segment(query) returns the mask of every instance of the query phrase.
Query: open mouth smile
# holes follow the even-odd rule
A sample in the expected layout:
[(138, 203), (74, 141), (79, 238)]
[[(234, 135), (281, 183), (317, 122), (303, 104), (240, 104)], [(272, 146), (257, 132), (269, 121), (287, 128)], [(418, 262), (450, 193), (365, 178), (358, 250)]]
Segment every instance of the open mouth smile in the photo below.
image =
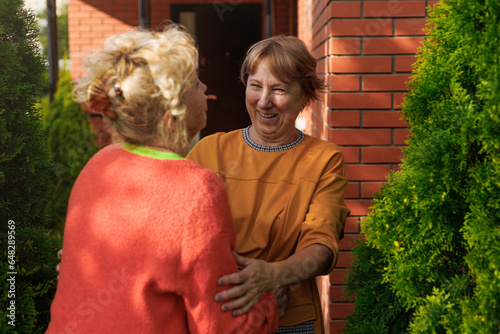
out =
[(271, 119), (276, 117), (279, 115), (277, 114), (264, 114), (260, 112), (257, 113), (262, 117), (267, 119)]

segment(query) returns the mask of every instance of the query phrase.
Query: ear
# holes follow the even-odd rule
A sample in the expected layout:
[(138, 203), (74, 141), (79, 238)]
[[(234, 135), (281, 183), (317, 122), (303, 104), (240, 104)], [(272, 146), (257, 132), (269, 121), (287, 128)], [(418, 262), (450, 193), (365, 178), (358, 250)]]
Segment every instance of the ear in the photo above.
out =
[(301, 112), (305, 109), (308, 104), (308, 98), (304, 95), (302, 99), (302, 105)]
[(164, 113), (163, 120), (164, 124), (171, 129), (175, 131), (176, 129), (176, 124), (177, 118), (169, 113), (169, 111), (167, 111)]

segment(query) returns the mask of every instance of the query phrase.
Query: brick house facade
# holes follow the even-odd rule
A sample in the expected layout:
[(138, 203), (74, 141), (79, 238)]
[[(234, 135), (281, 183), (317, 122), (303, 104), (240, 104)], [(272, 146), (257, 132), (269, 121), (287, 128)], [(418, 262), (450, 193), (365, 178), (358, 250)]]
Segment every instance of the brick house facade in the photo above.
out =
[(352, 258), (350, 252), (353, 239), (361, 236), (359, 221), (368, 214), (372, 199), (391, 171), (398, 168), (408, 131), (399, 111), (413, 67), (416, 52), (424, 36), (423, 30), (428, 12), (428, 6), (434, 5), (438, 1), (358, 1), (298, 0), (298, 36), (307, 43), (318, 62), (318, 71), (329, 85), (329, 92), (323, 96), (322, 101), (306, 111), (301, 115), (306, 131), (310, 134), (335, 143), (340, 146), (345, 156), (347, 177), (349, 181), (345, 197), (351, 213), (346, 225), (344, 238), (340, 244), (339, 262), (329, 277), (320, 277), (324, 313), (328, 328), (326, 333), (341, 333), (347, 316), (353, 310), (353, 303), (342, 298), (342, 284)]
[[(381, 186), (391, 171), (398, 168), (408, 131), (399, 111), (411, 73), (416, 51), (424, 37), (423, 30), (429, 7), (438, 2), (426, 0), (380, 1), (369, 0), (349, 1), (325, 0), (272, 0), (272, 34), (293, 34), (304, 40), (318, 61), (318, 72), (329, 85), (328, 92), (322, 95), (321, 101), (303, 112), (298, 123), (305, 133), (337, 143), (345, 155), (347, 174), (349, 181), (346, 193), (346, 202), (351, 211), (340, 246), (340, 257), (336, 268), (330, 275), (318, 278), (323, 302), (323, 310), (328, 333), (341, 333), (348, 314), (353, 311), (353, 302), (342, 298), (342, 284), (352, 259), (350, 251), (355, 238), (362, 237), (359, 221), (368, 214), (373, 195)], [(100, 48), (107, 37), (129, 30), (139, 24), (137, 0), (69, 0), (69, 42), (72, 77), (77, 78), (83, 75), (82, 58), (96, 48)], [(173, 15), (171, 10), (173, 4), (201, 4), (210, 5), (225, 15), (242, 4), (262, 4), (262, 38), (264, 38), (264, 0), (195, 0), (189, 1), (175, 0), (151, 0), (151, 24), (153, 28)], [(92, 117), (93, 126), (101, 135), (101, 141), (106, 142), (107, 138), (100, 118)]]

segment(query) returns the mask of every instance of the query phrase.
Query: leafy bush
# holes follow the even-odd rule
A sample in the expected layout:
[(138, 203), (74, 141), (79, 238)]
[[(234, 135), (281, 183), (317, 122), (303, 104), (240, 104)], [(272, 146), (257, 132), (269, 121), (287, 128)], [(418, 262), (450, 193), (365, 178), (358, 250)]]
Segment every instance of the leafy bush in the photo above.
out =
[[(359, 324), (368, 321), (374, 324), (383, 322), (387, 333), (398, 333), (387, 316), (370, 313), (359, 306), (373, 293), (383, 288), (385, 299), (380, 302), (394, 305), (393, 300), (399, 301), (403, 307), (399, 315), (411, 312), (406, 331), (413, 333), (498, 333), (500, 326), (500, 209), (500, 3), (495, 0), (448, 0), (436, 6), (430, 18), (427, 38), (419, 54), (416, 71), (409, 85), (410, 91), (405, 100), (403, 112), (411, 132), (401, 170), (393, 174), (375, 199), (372, 212), (363, 223), (367, 243), (358, 246), (357, 255), (364, 252), (382, 257), (373, 266), (372, 271), (378, 273), (373, 288), (355, 290), (357, 297), (355, 313), (346, 329), (348, 333), (363, 333), (356, 330)], [(363, 285), (362, 263), (356, 263), (348, 285), (353, 290)], [(363, 261), (361, 256), (356, 262)]]
[[(42, 122), (35, 103), (44, 92), (47, 85), (45, 79), (45, 67), (40, 54), (36, 38), (38, 30), (34, 13), (23, 9), (23, 0), (3, 0), (0, 9), (0, 225), (0, 246), (2, 250), (0, 264), (1, 291), (0, 296), (0, 333), (43, 333), (48, 325), (49, 305), (54, 295), (56, 274), (54, 268), (57, 259), (56, 252), (58, 248), (48, 236), (45, 227), (50, 224), (44, 212), (48, 198), (52, 195), (54, 175), (42, 132)], [(7, 228), (14, 225), (8, 221), (15, 222), (15, 229)], [(11, 312), (7, 307), (16, 307)]]
[(79, 103), (75, 102), (72, 96), (73, 83), (69, 71), (64, 69), (60, 72), (56, 91), (51, 102), (46, 98), (41, 102), (44, 121), (44, 131), (47, 138), (49, 151), (57, 174), (57, 180), (54, 194), (47, 206), (47, 213), (53, 222), (52, 229), (55, 236), (62, 236), (69, 198), (73, 185), (81, 170), (92, 156), (97, 152), (98, 148), (95, 142), (95, 134), (92, 132), (89, 117)]
[(44, 79), (45, 67), (43, 61), (40, 57), (36, 39), (38, 29), (35, 17), (33, 13), (23, 9), (23, 0), (5, 0), (0, 7), (0, 202), (1, 232), (5, 233), (8, 219), (16, 219), (27, 224), (49, 224), (42, 216), (48, 199), (52, 195), (53, 174), (50, 160), (44, 145), (45, 141), (41, 131), (41, 123), (38, 111), (34, 106), (36, 101), (41, 97), (47, 85)]
[[(55, 267), (59, 261), (55, 255), (61, 246), (46, 234), (48, 230), (36, 227), (18, 227), (14, 230), (17, 243), (16, 252), (17, 274), (12, 275), (7, 262), (8, 256), (7, 247), (3, 247), (1, 254), (3, 259), (0, 263), (0, 278), (2, 294), (0, 300), (0, 315), (2, 322), (0, 329), (0, 334), (7, 333), (17, 333), (21, 334), (32, 333), (45, 333), (50, 319), (50, 307), (55, 293), (57, 282), (57, 274)], [(10, 312), (9, 308), (11, 299), (15, 301), (15, 318), (9, 318)], [(10, 288), (10, 282), (6, 279), (10, 279), (14, 276), (14, 292)], [(11, 320), (15, 320), (15, 327), (8, 324)], [(7, 296), (8, 292), (12, 292), (16, 296)]]
[(349, 333), (378, 334), (395, 333), (404, 333), (408, 325), (409, 319), (414, 310), (406, 311), (403, 306), (401, 300), (390, 290), (388, 285), (383, 282), (383, 268), (387, 267), (387, 262), (380, 251), (359, 241), (360, 244), (353, 248), (352, 254), (357, 259), (353, 264), (352, 272), (349, 277), (344, 288), (347, 293), (347, 297), (355, 300), (355, 312), (347, 317), (349, 321), (345, 326), (344, 330)]

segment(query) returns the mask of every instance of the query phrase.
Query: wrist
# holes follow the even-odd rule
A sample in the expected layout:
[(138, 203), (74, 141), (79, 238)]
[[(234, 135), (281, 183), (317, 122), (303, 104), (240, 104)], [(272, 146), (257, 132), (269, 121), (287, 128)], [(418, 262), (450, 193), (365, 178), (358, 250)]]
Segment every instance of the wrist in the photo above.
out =
[(286, 263), (282, 262), (284, 261), (280, 261), (278, 262), (273, 262), (271, 263), (272, 273), (272, 285), (270, 291), (273, 291), (288, 285), (288, 284), (285, 279), (286, 275), (282, 275), (286, 272), (287, 268)]

